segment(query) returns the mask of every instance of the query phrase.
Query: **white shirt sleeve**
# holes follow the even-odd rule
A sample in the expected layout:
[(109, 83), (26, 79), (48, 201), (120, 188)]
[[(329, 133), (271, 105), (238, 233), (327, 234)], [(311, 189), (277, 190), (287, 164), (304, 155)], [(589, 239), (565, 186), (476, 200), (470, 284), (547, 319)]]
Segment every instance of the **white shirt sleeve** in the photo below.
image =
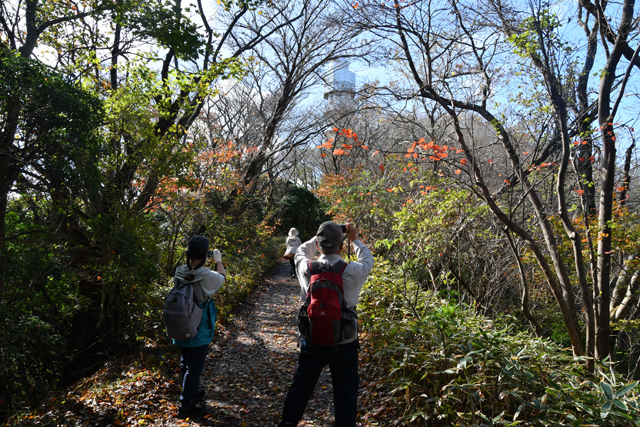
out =
[(360, 292), (374, 264), (374, 259), (370, 251), (359, 239), (352, 241), (357, 259), (357, 262), (350, 262), (345, 270), (343, 274), (344, 292), (344, 298), (346, 303), (350, 308), (357, 305)]
[(316, 241), (315, 235), (313, 238), (306, 242), (300, 245), (296, 251), (294, 260), (297, 270), (300, 262), (306, 263), (310, 260), (312, 260), (317, 250)]
[(202, 279), (201, 284), (206, 297), (208, 297), (212, 295), (219, 290), (222, 286), (225, 280), (225, 276), (212, 270), (209, 274)]
[(313, 238), (299, 246), (295, 254), (294, 261), (298, 278), (298, 281), (301, 289), (300, 296), (301, 302), (305, 299), (309, 286), (310, 275), (308, 267), (308, 263), (313, 259), (317, 251), (316, 240), (315, 235)]

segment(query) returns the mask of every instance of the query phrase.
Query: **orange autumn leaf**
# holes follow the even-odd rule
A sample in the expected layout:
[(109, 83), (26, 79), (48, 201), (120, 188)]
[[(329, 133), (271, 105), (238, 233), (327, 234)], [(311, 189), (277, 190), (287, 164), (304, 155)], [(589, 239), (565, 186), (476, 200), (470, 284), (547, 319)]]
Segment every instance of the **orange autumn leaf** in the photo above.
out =
[(338, 132), (339, 129), (336, 127), (334, 127), (333, 130), (334, 132)]
[(617, 191), (620, 192), (624, 191), (626, 189), (623, 187), (617, 187)]
[(322, 153), (321, 156), (322, 157), (326, 157), (326, 153)]
[(381, 171), (384, 171), (384, 165), (380, 165), (379, 168)]
[(508, 185), (511, 185), (511, 181), (510, 180), (506, 180), (505, 178), (504, 182)]
[(361, 146), (361, 147), (366, 150), (369, 150), (369, 147), (364, 145)]
[(467, 164), (467, 160), (465, 159), (461, 159), (460, 162), (462, 165), (466, 165)]
[(528, 155), (529, 153), (529, 151), (525, 152), (524, 151), (523, 155)]
[(579, 189), (573, 189), (577, 192), (578, 196), (583, 196), (585, 192), (583, 191), (585, 190)]
[(456, 173), (457, 175), (461, 173), (461, 170), (459, 169), (455, 171), (455, 175)]
[(412, 199), (408, 199), (407, 202), (407, 203), (411, 203), (414, 201)]
[(590, 156), (589, 159), (592, 163), (595, 161), (595, 157), (594, 156)]

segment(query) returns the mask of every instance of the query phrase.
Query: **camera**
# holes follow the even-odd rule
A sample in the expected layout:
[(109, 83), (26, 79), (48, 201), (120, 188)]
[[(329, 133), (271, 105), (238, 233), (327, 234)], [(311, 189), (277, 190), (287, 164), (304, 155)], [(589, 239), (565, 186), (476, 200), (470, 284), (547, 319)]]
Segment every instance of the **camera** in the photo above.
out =
[(341, 224), (340, 226), (342, 230), (342, 233), (345, 234), (347, 233), (347, 229), (345, 224)]
[(207, 253), (208, 258), (211, 258), (209, 259), (213, 258), (213, 250), (209, 249)]

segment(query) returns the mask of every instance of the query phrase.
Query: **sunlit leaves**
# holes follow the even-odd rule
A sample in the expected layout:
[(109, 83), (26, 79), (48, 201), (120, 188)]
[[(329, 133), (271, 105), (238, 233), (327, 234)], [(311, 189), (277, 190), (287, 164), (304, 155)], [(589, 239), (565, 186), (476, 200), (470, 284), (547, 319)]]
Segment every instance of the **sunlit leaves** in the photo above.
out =
[(125, 25), (131, 28), (136, 35), (157, 41), (164, 48), (172, 49), (178, 58), (189, 59), (195, 59), (203, 53), (204, 41), (200, 37), (197, 27), (188, 17), (188, 12), (183, 10), (179, 1), (172, 3), (156, 1), (149, 2), (139, 3), (138, 8), (123, 14), (123, 21)]

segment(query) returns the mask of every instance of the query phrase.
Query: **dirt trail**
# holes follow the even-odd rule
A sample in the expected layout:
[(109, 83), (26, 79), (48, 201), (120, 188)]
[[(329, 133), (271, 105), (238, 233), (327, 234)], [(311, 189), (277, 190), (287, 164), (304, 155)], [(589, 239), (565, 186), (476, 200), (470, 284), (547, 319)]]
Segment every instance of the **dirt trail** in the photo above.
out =
[[(244, 304), (237, 308), (226, 324), (219, 325), (206, 362), (199, 386), (207, 392), (207, 404), (212, 408), (206, 417), (194, 420), (181, 420), (176, 418), (179, 390), (177, 369), (173, 372), (172, 378), (150, 368), (166, 357), (170, 347), (172, 365), (177, 367), (178, 352), (174, 345), (151, 346), (146, 354), (133, 355), (112, 361), (94, 375), (79, 382), (64, 392), (53, 396), (34, 411), (11, 421), (8, 425), (35, 426), (81, 426), (110, 427), (138, 425), (148, 425), (168, 427), (207, 426), (222, 427), (275, 427), (279, 421), (285, 397), (296, 367), (299, 350), (295, 317), (300, 304), (298, 281), (289, 279), (289, 263), (283, 260), (260, 283)], [(381, 392), (377, 376), (385, 374), (367, 362), (367, 342), (361, 340), (359, 407), (358, 427), (389, 426), (389, 419), (396, 419), (388, 413), (394, 406), (394, 399)], [(328, 366), (321, 376), (299, 426), (333, 426), (333, 392)]]
[[(271, 274), (264, 279), (245, 303), (237, 309), (227, 323), (218, 327), (217, 337), (212, 344), (200, 385), (208, 394), (207, 402), (211, 408), (211, 414), (201, 421), (201, 425), (226, 426), (274, 426), (279, 422), (284, 399), (296, 367), (298, 353), (295, 314), (300, 304), (298, 282), (289, 278), (289, 262), (281, 262)], [(328, 366), (321, 376), (306, 411), (300, 426), (333, 426), (333, 393)]]

